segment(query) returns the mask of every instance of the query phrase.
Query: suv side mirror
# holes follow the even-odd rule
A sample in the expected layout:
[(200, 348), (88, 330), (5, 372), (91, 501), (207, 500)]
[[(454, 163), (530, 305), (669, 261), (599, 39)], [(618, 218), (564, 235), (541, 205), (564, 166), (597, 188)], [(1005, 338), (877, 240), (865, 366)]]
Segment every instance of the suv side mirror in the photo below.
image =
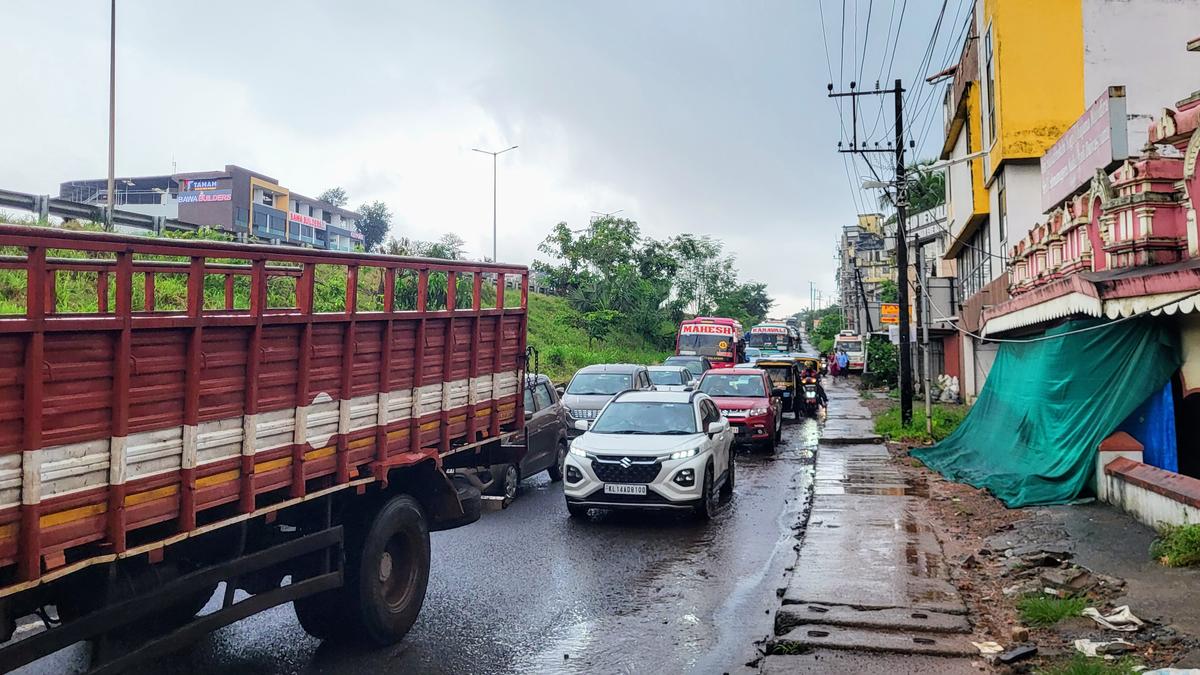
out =
[(715, 421), (709, 423), (706, 430), (709, 435), (715, 435), (723, 432), (729, 428), (729, 421), (723, 418), (722, 419)]
[(582, 431), (588, 431), (591, 423), (590, 420), (585, 419), (575, 420), (574, 425), (575, 429)]
[(524, 412), (524, 419), (527, 421), (531, 420), (534, 415), (534, 412), (530, 410), (526, 409)]
[(554, 389), (560, 398), (565, 395), (565, 387), (563, 386), (559, 386)]

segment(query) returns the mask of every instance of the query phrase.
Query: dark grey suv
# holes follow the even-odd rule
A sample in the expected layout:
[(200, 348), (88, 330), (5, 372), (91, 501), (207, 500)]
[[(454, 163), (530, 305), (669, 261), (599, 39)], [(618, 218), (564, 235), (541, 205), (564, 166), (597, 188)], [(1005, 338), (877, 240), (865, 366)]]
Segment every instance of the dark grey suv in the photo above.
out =
[[(614, 395), (624, 390), (652, 390), (653, 388), (647, 368), (641, 365), (629, 364), (604, 364), (585, 367), (577, 371), (566, 388), (562, 400), (570, 415), (572, 421), (582, 419), (593, 420)], [(575, 438), (583, 433), (572, 425), (568, 432), (568, 438)]]

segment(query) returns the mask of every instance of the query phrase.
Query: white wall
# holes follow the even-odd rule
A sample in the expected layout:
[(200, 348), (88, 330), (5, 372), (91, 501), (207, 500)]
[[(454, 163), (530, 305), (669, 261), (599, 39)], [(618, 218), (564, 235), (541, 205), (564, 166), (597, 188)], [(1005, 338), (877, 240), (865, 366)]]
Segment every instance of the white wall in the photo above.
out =
[[(1128, 114), (1156, 115), (1160, 110), (1189, 95), (1196, 85), (1196, 79), (1185, 76), (1200, 67), (1200, 55), (1186, 51), (1186, 43), (1200, 32), (1200, 0), (1084, 0), (1083, 5), (1084, 42), (1084, 106), (1090, 105), (1110, 85), (1125, 85)], [(1140, 143), (1130, 149), (1140, 148)]]
[[(971, 169), (972, 162), (961, 162), (949, 166), (947, 179), (948, 191), (947, 227), (950, 232), (956, 235), (960, 232), (972, 214), (973, 204)], [(949, 158), (953, 159), (962, 157), (967, 154), (967, 131), (964, 127), (960, 134)]]
[[(991, 248), (993, 254), (1007, 256), (1010, 247), (1027, 234), (1033, 226), (1043, 221), (1045, 217), (1041, 212), (1041, 180), (1039, 164), (1026, 164), (1006, 163), (1002, 170), (1006, 187), (1007, 227), (1005, 238), (1001, 238), (999, 219), (999, 199), (998, 180), (994, 180), (989, 187), (989, 210), (991, 222)], [(1005, 268), (999, 259), (994, 259), (992, 266), (992, 279), (999, 277)]]
[(1165, 523), (1175, 525), (1200, 522), (1200, 510), (1146, 489), (1126, 482), (1119, 476), (1105, 475), (1107, 485), (1104, 490), (1108, 502), (1127, 512), (1144, 524), (1156, 528)]

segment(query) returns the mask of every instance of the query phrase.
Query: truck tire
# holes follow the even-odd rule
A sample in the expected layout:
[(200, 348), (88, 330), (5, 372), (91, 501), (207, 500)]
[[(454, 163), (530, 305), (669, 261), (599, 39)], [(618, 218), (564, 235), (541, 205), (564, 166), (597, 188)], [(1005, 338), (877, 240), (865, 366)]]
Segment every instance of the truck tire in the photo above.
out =
[(390, 498), (378, 511), (367, 529), (357, 566), (348, 566), (347, 588), (353, 595), (356, 623), (361, 624), (362, 634), (372, 642), (384, 646), (396, 643), (404, 637), (415, 622), (423, 604), (430, 570), (430, 546), (425, 514), (416, 499), (406, 494)]

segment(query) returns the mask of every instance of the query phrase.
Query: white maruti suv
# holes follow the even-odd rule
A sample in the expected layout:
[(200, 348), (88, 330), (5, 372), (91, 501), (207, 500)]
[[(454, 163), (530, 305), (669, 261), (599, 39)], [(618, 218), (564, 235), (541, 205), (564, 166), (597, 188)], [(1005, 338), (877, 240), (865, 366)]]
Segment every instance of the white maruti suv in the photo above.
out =
[(735, 479), (735, 465), (731, 448), (734, 434), (710, 397), (700, 392), (626, 391), (615, 396), (594, 420), (578, 420), (575, 427), (586, 432), (573, 441), (564, 465), (564, 492), (570, 516), (584, 517), (590, 509), (639, 509), (690, 510), (703, 519), (712, 518), (720, 501), (731, 498)]

